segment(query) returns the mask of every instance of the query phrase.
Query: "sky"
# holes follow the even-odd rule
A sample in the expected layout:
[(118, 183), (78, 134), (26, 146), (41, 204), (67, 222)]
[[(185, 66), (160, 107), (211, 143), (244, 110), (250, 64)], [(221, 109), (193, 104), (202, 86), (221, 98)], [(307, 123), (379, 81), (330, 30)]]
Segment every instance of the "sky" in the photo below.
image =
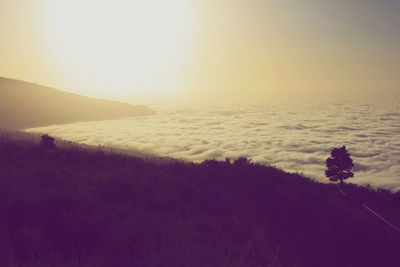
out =
[(267, 101), (272, 98), (309, 96), (320, 97), (379, 95), (398, 96), (400, 61), (400, 2), (395, 0), (302, 0), (150, 0), (146, 1), (110, 0), (17, 0), (0, 0), (0, 76), (30, 81), (85, 95), (121, 100), (134, 103), (168, 102), (229, 103), (253, 103)]

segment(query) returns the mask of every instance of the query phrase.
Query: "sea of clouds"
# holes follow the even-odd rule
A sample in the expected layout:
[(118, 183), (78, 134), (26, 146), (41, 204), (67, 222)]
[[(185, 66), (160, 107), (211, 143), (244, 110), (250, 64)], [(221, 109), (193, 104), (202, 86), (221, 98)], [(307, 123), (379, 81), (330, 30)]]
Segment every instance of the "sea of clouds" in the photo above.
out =
[(400, 99), (360, 99), (352, 101), (336, 102), (294, 101), (283, 104), (272, 104), (223, 108), (203, 108), (167, 109), (160, 110), (157, 116), (137, 117), (115, 120), (77, 123), (29, 129), (30, 132), (44, 132), (65, 139), (91, 145), (99, 145), (138, 150), (148, 153), (194, 161), (200, 161), (213, 158), (220, 159), (244, 156), (250, 157), (253, 161), (273, 165), (292, 172), (301, 172), (308, 176), (321, 181), (327, 180), (324, 175), (325, 161), (333, 147), (346, 146), (355, 163), (355, 178), (351, 179), (353, 183), (364, 184), (396, 190), (400, 190)]

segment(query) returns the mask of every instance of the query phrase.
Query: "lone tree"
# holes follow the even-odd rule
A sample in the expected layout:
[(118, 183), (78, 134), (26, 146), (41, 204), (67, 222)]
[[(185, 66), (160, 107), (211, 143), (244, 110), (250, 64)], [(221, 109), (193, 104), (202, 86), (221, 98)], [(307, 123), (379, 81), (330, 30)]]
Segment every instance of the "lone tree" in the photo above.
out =
[(325, 172), (326, 177), (328, 177), (330, 181), (340, 181), (341, 186), (344, 180), (354, 176), (351, 170), (354, 166), (353, 161), (350, 156), (350, 155), (347, 151), (345, 146), (338, 148), (334, 148), (331, 152), (331, 156), (326, 159), (326, 163), (327, 169)]
[(55, 149), (56, 147), (55, 143), (53, 142), (55, 142), (55, 138), (52, 137), (46, 134), (41, 136), (41, 145), (43, 148), (50, 149)]

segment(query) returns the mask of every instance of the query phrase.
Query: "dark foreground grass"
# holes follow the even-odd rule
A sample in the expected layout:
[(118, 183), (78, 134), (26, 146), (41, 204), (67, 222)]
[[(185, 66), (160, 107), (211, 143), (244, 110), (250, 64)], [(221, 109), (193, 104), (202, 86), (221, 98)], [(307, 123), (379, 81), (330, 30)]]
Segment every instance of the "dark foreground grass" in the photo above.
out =
[(384, 190), (377, 191), (348, 184), (345, 189), (353, 196), (351, 201), (338, 193), (335, 185), (320, 184), (296, 174), (290, 174), (276, 168), (254, 164), (244, 159), (233, 162), (206, 161), (200, 164), (155, 160), (69, 146), (52, 150), (43, 149), (35, 142), (9, 139), (4, 137), (0, 139), (0, 266), (69, 266), (123, 267), (134, 266), (253, 266), (343, 267), (400, 266), (400, 235), (361, 208), (359, 203), (366, 203), (378, 210), (394, 223), (400, 225), (400, 196)]

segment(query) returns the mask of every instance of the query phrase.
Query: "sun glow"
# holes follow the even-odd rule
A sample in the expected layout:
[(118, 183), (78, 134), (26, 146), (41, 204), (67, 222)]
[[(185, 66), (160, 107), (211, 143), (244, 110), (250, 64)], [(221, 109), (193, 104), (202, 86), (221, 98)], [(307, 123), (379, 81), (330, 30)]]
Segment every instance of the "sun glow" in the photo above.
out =
[(191, 48), (194, 37), (193, 8), (190, 1), (184, 0), (112, 0), (49, 0), (44, 23), (46, 39), (58, 67), (69, 88), (76, 88), (79, 92), (99, 96), (126, 96), (131, 95), (147, 97), (153, 97), (157, 95), (167, 95), (179, 89), (180, 77), (184, 68), (185, 60)]

